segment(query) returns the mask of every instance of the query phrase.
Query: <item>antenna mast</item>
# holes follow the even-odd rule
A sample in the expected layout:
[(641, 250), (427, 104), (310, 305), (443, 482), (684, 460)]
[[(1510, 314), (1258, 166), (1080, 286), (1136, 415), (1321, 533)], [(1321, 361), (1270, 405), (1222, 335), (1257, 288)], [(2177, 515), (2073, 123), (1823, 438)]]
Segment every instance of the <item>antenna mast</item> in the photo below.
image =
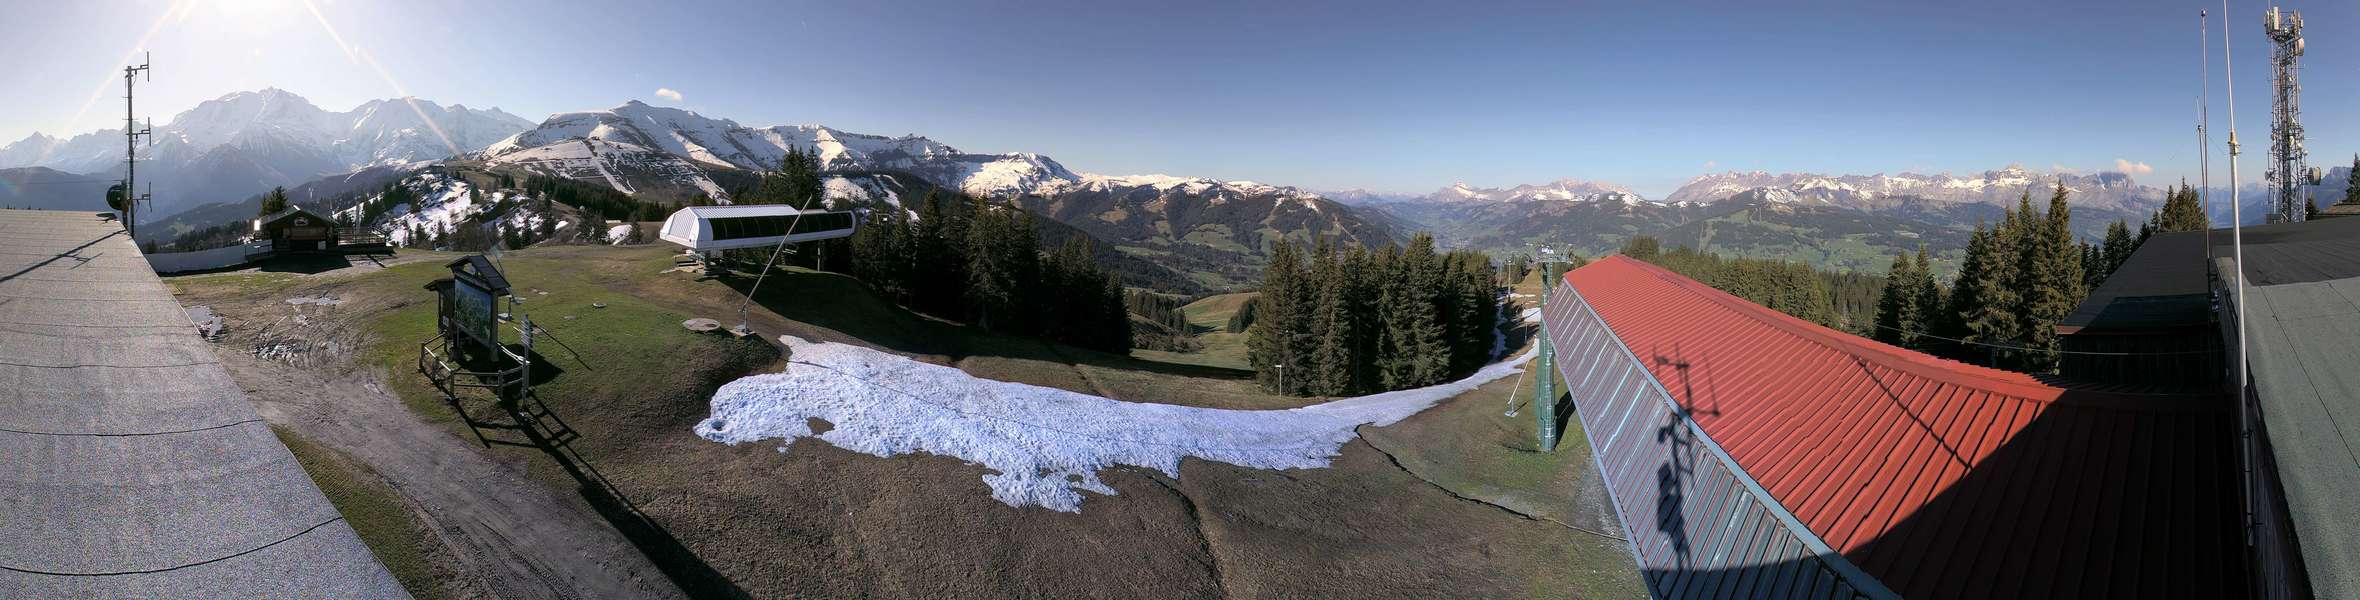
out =
[(2264, 18), (2265, 31), (2273, 45), (2273, 93), (2271, 157), (2272, 166), (2265, 176), (2272, 184), (2275, 201), (2269, 222), (2291, 222), (2304, 220), (2309, 202), (2306, 191), (2313, 179), (2305, 166), (2304, 134), (2299, 119), (2299, 57), (2304, 53), (2303, 24), (2299, 11), (2283, 11), (2273, 6)]
[(151, 60), (143, 59), (143, 63), (135, 67), (124, 67), (126, 111), (126, 124), (124, 129), (127, 144), (126, 149), (125, 172), (122, 185), (125, 198), (123, 209), (123, 220), (126, 231), (136, 243), (136, 215), (138, 204), (149, 199), (151, 194), (134, 194), (136, 189), (136, 173), (137, 152), (140, 140), (144, 137), (152, 140), (152, 127), (142, 127), (134, 112), (134, 88), (135, 78), (146, 76), (150, 68)]
[(2210, 265), (2213, 258), (2213, 248), (2210, 240), (2209, 167), (2209, 36), (2208, 12), (2200, 9), (2200, 115), (2197, 130), (2200, 152), (2200, 184), (2198, 188), (2204, 219), (2204, 240), (2206, 266)]

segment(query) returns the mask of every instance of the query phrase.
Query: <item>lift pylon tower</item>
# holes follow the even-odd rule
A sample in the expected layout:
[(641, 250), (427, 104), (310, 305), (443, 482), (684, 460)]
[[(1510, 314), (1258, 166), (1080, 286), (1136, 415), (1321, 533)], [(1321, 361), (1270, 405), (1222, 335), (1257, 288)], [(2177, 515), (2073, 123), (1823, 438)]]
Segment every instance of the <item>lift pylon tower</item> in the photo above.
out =
[(2305, 167), (2304, 133), (2299, 118), (2299, 58), (2304, 53), (2303, 24), (2299, 11), (2282, 11), (2274, 6), (2264, 17), (2265, 32), (2273, 44), (2273, 93), (2272, 138), (2270, 150), (2271, 166), (2265, 177), (2271, 182), (2275, 202), (2268, 220), (2273, 223), (2300, 221), (2304, 219), (2309, 201), (2307, 190), (2315, 178)]

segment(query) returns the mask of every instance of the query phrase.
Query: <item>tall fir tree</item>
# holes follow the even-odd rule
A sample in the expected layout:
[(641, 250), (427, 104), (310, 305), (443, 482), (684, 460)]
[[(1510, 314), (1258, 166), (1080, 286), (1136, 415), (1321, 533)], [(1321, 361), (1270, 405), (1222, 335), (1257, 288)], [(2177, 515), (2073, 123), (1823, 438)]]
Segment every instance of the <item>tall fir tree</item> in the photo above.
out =
[[(1958, 291), (1953, 294), (1956, 310), (1962, 318), (1959, 338), (1982, 346), (1978, 348), (1962, 348), (1962, 353), (1980, 353), (1985, 364), (2003, 367), (2013, 363), (2014, 354), (1994, 347), (2015, 344), (2019, 337), (2019, 323), (2016, 314), (2021, 308), (2023, 298), (2019, 294), (2016, 257), (2021, 219), (2016, 209), (2006, 209), (2000, 221), (1987, 230), (1979, 225), (1971, 237)], [(2019, 206), (2029, 208), (2028, 198)]]
[(1443, 267), (1435, 253), (1431, 235), (1417, 234), (1403, 250), (1394, 267), (1395, 275), (1387, 286), (1385, 297), (1387, 319), (1380, 365), (1380, 375), (1386, 389), (1403, 389), (1439, 383), (1448, 372), (1449, 354), (1437, 299), (1442, 281)]
[(2347, 186), (2340, 203), (2347, 204), (2360, 204), (2360, 154), (2355, 154), (2353, 162), (2347, 175)]
[(286, 210), (289, 206), (289, 200), (284, 187), (276, 187), (265, 194), (258, 214), (269, 215)]
[(1945, 321), (1954, 318), (1944, 314), (1942, 308), (1947, 301), (1948, 291), (1934, 275), (1932, 262), (1925, 246), (1921, 244), (1915, 257), (1914, 272), (1916, 286), (1913, 292), (1916, 297), (1913, 307), (1916, 311), (1917, 323), (1913, 331), (1916, 336), (1912, 348), (1931, 353), (1941, 351), (1947, 347), (1947, 343), (1935, 338), (1936, 332), (1948, 329)]
[(2152, 230), (2168, 232), (2202, 230), (2209, 226), (2202, 204), (2199, 191), (2183, 181), (2178, 187), (2168, 191), (2165, 204), (2156, 214), (2152, 221)]
[(1880, 296), (1872, 339), (1898, 346), (1909, 347), (1915, 343), (1915, 334), (1921, 325), (1917, 316), (1920, 312), (1916, 281), (1916, 266), (1907, 254), (1896, 254), (1888, 269), (1885, 286)]
[(2086, 295), (2085, 276), (2080, 253), (2073, 239), (2070, 226), (2069, 192), (2060, 182), (2054, 190), (2046, 212), (2026, 221), (2027, 243), (2021, 247), (2019, 264), (2024, 300), (2018, 328), (2026, 350), (2019, 368), (2028, 372), (2047, 373), (2055, 369), (2061, 355), (2055, 327)]
[(1302, 261), (1293, 242), (1282, 236), (1273, 242), (1269, 262), (1264, 269), (1264, 278), (1256, 302), (1255, 322), (1248, 330), (1248, 360), (1256, 371), (1258, 380), (1266, 390), (1285, 395), (1300, 395), (1305, 386), (1306, 363), (1301, 342), (1307, 323), (1303, 298), (1307, 283)]
[(1309, 274), (1314, 291), (1311, 297), (1313, 314), (1309, 322), (1313, 345), (1308, 361), (1307, 376), (1310, 394), (1324, 396), (1340, 396), (1354, 393), (1354, 365), (1361, 358), (1354, 351), (1354, 320), (1346, 294), (1350, 292), (1345, 270), (1346, 265), (1330, 240), (1323, 237), (1314, 250)]

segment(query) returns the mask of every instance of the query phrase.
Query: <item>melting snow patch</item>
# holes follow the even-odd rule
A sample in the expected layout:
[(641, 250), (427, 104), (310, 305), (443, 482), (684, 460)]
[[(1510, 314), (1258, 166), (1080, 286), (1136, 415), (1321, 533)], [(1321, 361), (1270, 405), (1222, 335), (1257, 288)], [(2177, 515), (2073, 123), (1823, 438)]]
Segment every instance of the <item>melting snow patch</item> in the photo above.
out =
[[(1122, 464), (1154, 469), (1176, 478), (1182, 457), (1190, 457), (1264, 469), (1325, 468), (1363, 424), (1386, 426), (1483, 384), (1520, 372), (1533, 353), (1485, 367), (1467, 379), (1435, 386), (1345, 399), (1289, 410), (1230, 410), (1125, 402), (1052, 388), (977, 378), (965, 372), (859, 346), (809, 341), (782, 335), (794, 358), (783, 373), (749, 376), (720, 387), (711, 403), (712, 415), (693, 429), (702, 438), (730, 444), (780, 438), (783, 453), (795, 439), (812, 437), (842, 448), (882, 457), (918, 452), (957, 457), (998, 471), (982, 477), (996, 499), (1013, 506), (1035, 505), (1065, 512), (1079, 512), (1082, 490), (1111, 495), (1117, 492), (1098, 478), (1098, 470)], [(815, 417), (834, 426), (818, 433), (809, 426)]]

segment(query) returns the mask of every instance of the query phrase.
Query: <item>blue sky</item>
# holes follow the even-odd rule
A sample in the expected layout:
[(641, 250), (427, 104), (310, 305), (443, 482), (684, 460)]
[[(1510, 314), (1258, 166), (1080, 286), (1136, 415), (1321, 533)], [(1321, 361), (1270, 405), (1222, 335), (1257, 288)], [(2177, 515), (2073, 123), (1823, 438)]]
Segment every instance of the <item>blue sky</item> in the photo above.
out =
[[(2014, 163), (2037, 169), (2115, 170), (2120, 160), (2148, 183), (2193, 176), (2198, 9), (2213, 9), (2215, 131), (2225, 131), (2217, 4), (2148, 1), (1951, 3), (1445, 3), (940, 1), (936, 2), (584, 2), (288, 0), (1, 2), (0, 55), (12, 58), (0, 95), (0, 141), (35, 132), (80, 132), (120, 123), (121, 61), (137, 46), (156, 52), (155, 81), (142, 85), (142, 112), (162, 121), (206, 98), (272, 85), (334, 110), (405, 93), (444, 103), (499, 107), (530, 119), (639, 99), (751, 124), (814, 123), (874, 134), (920, 133), (970, 151), (1040, 151), (1079, 171), (1117, 174), (1162, 172), (1305, 186), (1424, 192), (1458, 181), (1497, 187), (1571, 177), (1623, 183), (1658, 198), (1702, 171), (1977, 172)], [(2360, 3), (2315, 1), (2287, 5), (2305, 12), (2310, 28), (2304, 99), (2314, 164), (2345, 165), (2360, 146), (2360, 64)], [(2245, 179), (2259, 177), (2268, 103), (2260, 2), (2239, 1), (2232, 20)]]

